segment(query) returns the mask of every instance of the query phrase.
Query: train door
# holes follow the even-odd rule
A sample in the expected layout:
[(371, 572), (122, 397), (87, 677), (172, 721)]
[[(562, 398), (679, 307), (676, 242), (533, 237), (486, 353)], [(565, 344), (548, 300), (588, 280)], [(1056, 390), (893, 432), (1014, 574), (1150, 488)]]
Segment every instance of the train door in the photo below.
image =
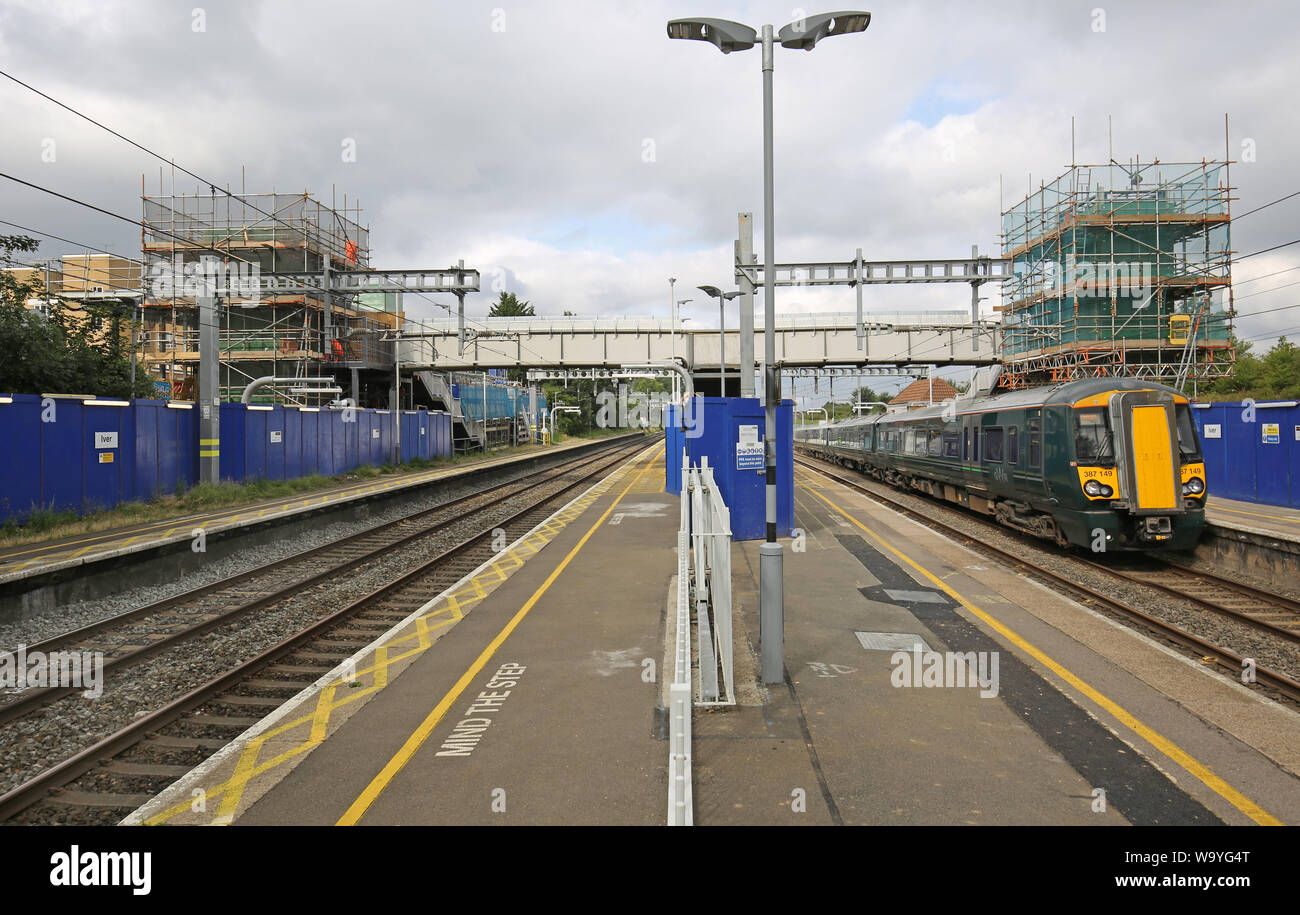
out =
[(1177, 458), (1177, 435), (1173, 400), (1168, 394), (1158, 391), (1128, 391), (1114, 394), (1109, 405), (1110, 421), (1117, 447), (1115, 458), (1121, 480), (1121, 490), (1128, 497), (1134, 513), (1165, 513), (1180, 510), (1180, 462)]
[(1025, 474), (1028, 478), (1028, 488), (1045, 496), (1049, 494), (1044, 469), (1043, 420), (1041, 408), (1032, 408), (1025, 411), (1022, 449), (1024, 453), (1022, 460)]

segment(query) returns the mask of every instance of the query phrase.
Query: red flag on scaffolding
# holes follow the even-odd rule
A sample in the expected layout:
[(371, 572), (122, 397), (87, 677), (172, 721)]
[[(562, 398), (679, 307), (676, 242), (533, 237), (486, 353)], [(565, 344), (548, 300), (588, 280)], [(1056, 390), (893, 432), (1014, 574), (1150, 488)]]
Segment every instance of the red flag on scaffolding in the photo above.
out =
[(345, 246), (345, 254), (348, 261), (352, 263), (357, 263), (357, 246), (355, 242), (348, 240)]

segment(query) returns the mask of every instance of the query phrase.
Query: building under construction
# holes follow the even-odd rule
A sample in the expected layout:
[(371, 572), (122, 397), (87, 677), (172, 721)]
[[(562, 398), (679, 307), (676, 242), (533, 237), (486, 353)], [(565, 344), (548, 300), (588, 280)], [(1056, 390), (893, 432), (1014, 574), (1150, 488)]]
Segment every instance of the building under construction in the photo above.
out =
[(1004, 362), (1003, 384), (1015, 387), (1085, 377), (1116, 375), (1144, 377), (1177, 386), (1207, 382), (1231, 373), (1234, 356), (1231, 339), (1230, 191), (1227, 162), (1168, 163), (1164, 162), (1074, 166), (1002, 214), (1003, 256), (1014, 261), (1014, 276), (1003, 289)]
[(302, 383), (263, 387), (252, 401), (312, 405), (347, 396), (362, 406), (387, 406), (391, 396), (394, 352), (391, 336), (402, 320), (400, 294), (327, 291), (330, 271), (363, 271), (369, 264), (369, 229), (359, 224), (360, 207), (331, 208), (306, 194), (260, 194), (236, 196), (215, 193), (143, 197), (142, 247), (147, 285), (142, 309), (141, 358), (153, 376), (169, 383), (174, 397), (192, 399), (199, 355), (199, 331), (196, 295), (205, 288), (218, 290), (221, 400), (238, 400), (248, 383), (263, 377), (303, 379)]
[[(175, 399), (194, 400), (200, 359), (198, 295), (216, 294), (220, 400), (315, 406), (346, 398), (363, 407), (391, 408), (394, 398), (396, 336), (405, 324), (400, 291), (364, 291), (369, 282), (369, 228), (361, 226), (359, 207), (329, 208), (307, 194), (233, 195), (215, 192), (144, 198), (142, 245), (145, 275), (139, 355), (149, 372)], [(403, 409), (420, 405), (451, 412), (457, 450), (527, 441), (539, 424), (516, 385), (488, 376), (446, 377), (440, 373), (418, 372), (402, 378), (398, 395)], [(270, 378), (279, 381), (249, 389), (253, 381)], [(331, 282), (331, 275), (349, 274), (348, 283)], [(375, 286), (385, 281), (382, 272), (375, 273)]]

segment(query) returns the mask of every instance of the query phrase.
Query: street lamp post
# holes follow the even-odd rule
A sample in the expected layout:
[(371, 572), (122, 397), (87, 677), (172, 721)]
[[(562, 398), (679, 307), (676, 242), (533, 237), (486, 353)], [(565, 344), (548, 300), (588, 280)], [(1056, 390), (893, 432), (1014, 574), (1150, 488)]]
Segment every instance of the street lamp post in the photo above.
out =
[[(673, 361), (675, 362), (677, 354), (676, 347), (676, 322), (675, 277), (669, 277), (670, 291), (670, 335)], [(673, 395), (675, 399), (677, 395), (677, 381), (674, 376), (673, 385)]]
[[(694, 300), (690, 298), (679, 300), (675, 300), (675, 306), (672, 318), (674, 333), (675, 334), (678, 323), (681, 321), (681, 311), (684, 306)], [(677, 362), (677, 357), (676, 347), (674, 343), (674, 357), (673, 361)], [(683, 357), (683, 364), (686, 360)]]
[[(765, 323), (764, 376), (766, 482), (766, 541), (760, 548), (760, 640), (762, 677), (765, 683), (780, 683), (784, 677), (783, 652), (783, 595), (782, 548), (776, 537), (776, 413), (779, 379), (775, 361), (773, 137), (772, 81), (774, 49), (773, 26), (765, 24), (762, 29), (765, 244), (764, 259), (764, 305)], [(870, 12), (842, 11), (804, 17), (781, 28), (777, 37), (784, 48), (810, 50), (824, 37), (864, 31), (870, 24)], [(725, 54), (751, 49), (760, 40), (754, 28), (727, 20), (699, 18), (671, 20), (667, 25), (668, 38), (709, 41)]]
[(704, 285), (696, 287), (711, 297), (717, 298), (719, 307), (720, 323), (719, 333), (720, 341), (719, 369), (720, 373), (720, 396), (726, 397), (725, 346), (725, 302), (735, 298), (740, 295), (740, 291), (735, 291), (724, 293), (718, 287), (710, 285)]

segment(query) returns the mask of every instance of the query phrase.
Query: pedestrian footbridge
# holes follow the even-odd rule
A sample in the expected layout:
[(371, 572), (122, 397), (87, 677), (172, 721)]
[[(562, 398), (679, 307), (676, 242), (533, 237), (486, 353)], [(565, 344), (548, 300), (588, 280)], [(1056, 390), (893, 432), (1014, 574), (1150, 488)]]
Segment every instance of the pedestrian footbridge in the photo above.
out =
[[(405, 323), (400, 359), (405, 368), (439, 370), (510, 368), (612, 368), (629, 364), (666, 361), (678, 356), (694, 371), (719, 366), (720, 335), (718, 329), (680, 328), (674, 333), (670, 319), (653, 317), (579, 318), (575, 317), (481, 318), (462, 337), (456, 320)], [(775, 327), (776, 362), (785, 367), (926, 364), (981, 365), (997, 363), (1002, 331), (995, 320), (972, 324), (968, 311), (873, 314), (859, 335), (855, 314), (807, 314), (778, 317)], [(725, 363), (731, 371), (739, 368), (739, 331), (729, 328), (725, 335)], [(763, 332), (761, 311), (755, 315), (757, 336)], [(759, 359), (764, 348), (760, 338), (754, 347)]]

